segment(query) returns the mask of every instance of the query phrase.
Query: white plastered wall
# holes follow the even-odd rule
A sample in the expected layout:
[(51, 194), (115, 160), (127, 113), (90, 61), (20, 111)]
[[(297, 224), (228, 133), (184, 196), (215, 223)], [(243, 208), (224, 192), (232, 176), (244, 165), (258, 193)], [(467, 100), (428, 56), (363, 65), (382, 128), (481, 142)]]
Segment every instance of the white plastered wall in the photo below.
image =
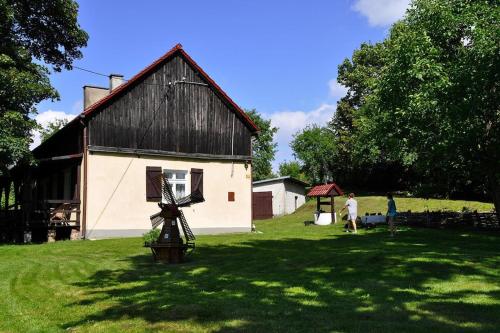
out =
[(305, 203), (305, 186), (290, 182), (285, 182), (285, 214), (290, 214), (294, 212), (294, 211)]
[[(247, 165), (243, 162), (236, 162), (216, 160), (184, 159), (156, 156), (134, 156), (123, 154), (93, 152), (88, 155), (87, 212), (86, 225), (88, 238), (98, 238), (139, 236), (151, 229), (149, 216), (159, 211), (157, 202), (146, 202), (146, 166), (158, 166), (164, 169), (185, 170), (189, 171), (193, 168), (203, 169), (203, 184), (205, 201), (182, 209), (191, 228), (195, 234), (211, 234), (229, 232), (245, 232), (251, 230), (251, 165)], [(228, 192), (235, 192), (235, 202), (228, 202)]]

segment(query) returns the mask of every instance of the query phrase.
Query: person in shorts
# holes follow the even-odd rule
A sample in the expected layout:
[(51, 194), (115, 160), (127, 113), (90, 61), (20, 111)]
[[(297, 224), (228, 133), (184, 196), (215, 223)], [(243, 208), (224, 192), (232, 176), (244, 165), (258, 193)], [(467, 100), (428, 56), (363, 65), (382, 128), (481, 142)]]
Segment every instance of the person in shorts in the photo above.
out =
[(389, 229), (392, 237), (393, 237), (396, 231), (395, 225), (395, 221), (397, 213), (396, 205), (392, 195), (391, 193), (387, 193), (388, 204), (387, 217), (387, 221), (389, 225)]
[(350, 193), (345, 205), (342, 209), (341, 214), (343, 210), (347, 208), (348, 212), (347, 221), (348, 219), (348, 227), (347, 231), (350, 232), (350, 230), (349, 226), (353, 227), (352, 228), (352, 232), (357, 234), (356, 218), (357, 220), (357, 202), (354, 198), (354, 193)]

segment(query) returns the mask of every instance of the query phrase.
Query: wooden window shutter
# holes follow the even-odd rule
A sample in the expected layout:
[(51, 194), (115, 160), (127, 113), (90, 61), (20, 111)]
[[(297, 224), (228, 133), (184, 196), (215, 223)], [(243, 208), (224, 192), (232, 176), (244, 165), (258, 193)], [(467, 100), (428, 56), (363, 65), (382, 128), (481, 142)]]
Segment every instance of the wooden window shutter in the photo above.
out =
[(201, 196), (203, 196), (203, 169), (198, 169), (192, 168), (191, 171), (191, 194), (192, 194), (198, 191)]
[(146, 200), (149, 201), (160, 202), (162, 198), (161, 183), (161, 175), (162, 171), (161, 167), (157, 167), (147, 166), (146, 169)]

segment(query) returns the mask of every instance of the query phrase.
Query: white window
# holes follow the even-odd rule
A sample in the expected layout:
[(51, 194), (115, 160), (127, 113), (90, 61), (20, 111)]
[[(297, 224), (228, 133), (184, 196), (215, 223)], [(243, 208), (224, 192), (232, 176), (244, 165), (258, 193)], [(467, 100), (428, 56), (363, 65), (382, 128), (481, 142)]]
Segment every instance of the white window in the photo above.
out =
[(190, 194), (190, 189), (188, 181), (188, 171), (182, 170), (164, 170), (165, 176), (170, 184), (173, 193), (177, 200), (178, 199), (184, 197)]

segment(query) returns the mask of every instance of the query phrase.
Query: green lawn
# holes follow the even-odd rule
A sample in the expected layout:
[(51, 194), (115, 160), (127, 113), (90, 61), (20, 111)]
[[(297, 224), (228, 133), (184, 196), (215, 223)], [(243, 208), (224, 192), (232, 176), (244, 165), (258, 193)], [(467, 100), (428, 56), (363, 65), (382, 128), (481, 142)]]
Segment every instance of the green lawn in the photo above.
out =
[[(188, 263), (175, 266), (153, 264), (149, 250), (142, 247), (139, 238), (96, 241), (80, 241), (21, 246), (0, 246), (0, 332), (8, 332), (330, 332), (498, 332), (500, 327), (500, 235), (443, 230), (404, 229), (392, 240), (384, 228), (362, 231), (357, 235), (343, 234), (341, 224), (329, 226), (304, 226), (303, 221), (312, 219), (313, 201), (294, 214), (283, 218), (256, 223), (261, 233), (198, 237), (196, 252)], [(425, 210), (427, 205), (431, 208), (461, 209), (464, 203), (395, 199), (400, 209)], [(385, 210), (385, 200), (381, 197), (359, 197), (360, 213)], [(492, 205), (476, 203), (468, 203), (473, 209), (490, 210)]]

